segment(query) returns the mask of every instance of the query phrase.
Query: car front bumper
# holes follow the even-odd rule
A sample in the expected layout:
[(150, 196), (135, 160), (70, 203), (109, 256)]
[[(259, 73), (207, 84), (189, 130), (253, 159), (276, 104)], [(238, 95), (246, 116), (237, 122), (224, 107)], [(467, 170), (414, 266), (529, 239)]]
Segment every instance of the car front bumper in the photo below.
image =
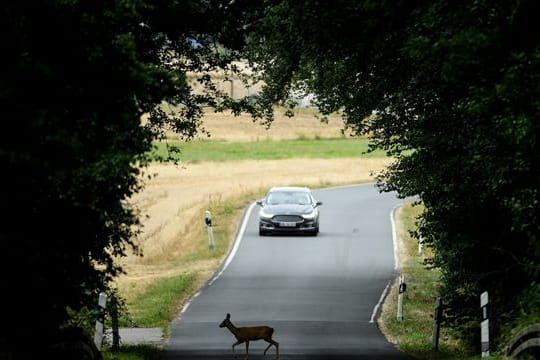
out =
[(271, 232), (312, 232), (317, 231), (317, 225), (316, 221), (312, 221), (290, 222), (283, 222), (265, 221), (261, 220), (259, 223), (259, 228), (264, 231)]

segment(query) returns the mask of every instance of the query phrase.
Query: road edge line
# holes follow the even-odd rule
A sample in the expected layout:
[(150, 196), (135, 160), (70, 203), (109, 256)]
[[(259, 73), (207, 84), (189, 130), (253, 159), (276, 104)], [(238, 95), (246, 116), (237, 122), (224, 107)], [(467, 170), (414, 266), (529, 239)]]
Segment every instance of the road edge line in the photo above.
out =
[(245, 214), (239, 231), (235, 239), (233, 247), (225, 260), (222, 267), (218, 273), (208, 282), (208, 286), (211, 286), (222, 274), (227, 268), (233, 259), (238, 249), (244, 234), (252, 210), (256, 203), (254, 201), (249, 207)]
[[(398, 270), (399, 259), (398, 254), (398, 250), (397, 233), (395, 219), (395, 213), (398, 208), (402, 206), (402, 204), (393, 207), (390, 213), (390, 217), (392, 233), (393, 252), (394, 266), (394, 271)], [(371, 317), (369, 322), (374, 323), (378, 314), (379, 310), (383, 303), (389, 290), (392, 280), (389, 280), (380, 297), (379, 300), (373, 309)]]

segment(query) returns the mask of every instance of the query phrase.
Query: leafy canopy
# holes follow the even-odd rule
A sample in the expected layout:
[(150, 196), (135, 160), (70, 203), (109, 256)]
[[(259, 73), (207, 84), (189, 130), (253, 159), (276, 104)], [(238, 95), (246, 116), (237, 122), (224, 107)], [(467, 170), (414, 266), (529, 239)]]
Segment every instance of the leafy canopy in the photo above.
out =
[[(128, 0), (105, 2), (74, 0), (37, 1), (29, 2), (8, 1), (1, 9), (0, 31), (4, 52), (0, 80), (1, 116), (5, 123), (0, 150), (3, 171), (1, 240), (7, 251), (1, 266), (9, 290), (19, 289), (5, 299), (8, 310), (0, 328), (0, 342), (7, 350), (24, 349), (29, 323), (40, 336), (32, 340), (47, 342), (67, 317), (67, 309), (95, 305), (97, 292), (107, 289), (112, 279), (123, 270), (113, 261), (131, 249), (138, 251), (136, 237), (140, 225), (137, 212), (127, 200), (142, 187), (140, 180), (153, 141), (172, 128), (187, 139), (203, 129), (201, 119), (203, 106), (249, 112), (268, 125), (272, 124), (272, 104), (312, 92), (322, 113), (342, 112), (345, 124), (356, 133), (370, 135), (373, 148), (382, 149), (397, 159), (380, 177), (382, 191), (396, 190), (401, 196), (418, 196), (425, 208), (417, 229), (436, 253), (430, 263), (443, 271), (441, 287), (448, 323), (477, 345), (478, 295), (487, 290), (497, 314), (494, 329), (517, 312), (520, 294), (529, 288), (527, 299), (538, 293), (540, 246), (538, 241), (540, 186), (538, 139), (539, 130), (540, 54), (537, 23), (530, 17), (539, 11), (534, 1), (354, 1), (274, 0), (270, 1)], [(244, 58), (257, 73), (251, 81), (262, 81), (264, 91), (257, 102), (229, 99), (211, 78), (217, 69), (232, 74)], [(204, 88), (194, 92), (192, 77)]]
[(417, 237), (420, 231), (428, 244), (436, 250), (429, 263), (442, 269), (441, 294), (446, 305), (446, 321), (474, 346), (479, 346), (479, 294), (488, 290), (496, 316), (492, 320), (495, 336), (504, 322), (517, 316), (519, 295), (531, 286), (539, 293), (540, 267), (539, 218), (540, 152), (538, 147), (540, 104), (540, 41), (532, 35), (538, 32), (538, 23), (530, 16), (540, 10), (534, 1), (355, 1), (341, 0), (330, 2), (285, 0), (270, 2), (249, 29), (247, 56), (259, 70), (266, 85), (265, 94), (273, 100), (288, 98), (295, 91), (315, 94), (319, 108), (326, 113), (340, 111), (347, 126), (358, 133), (370, 135), (373, 148), (383, 149), (397, 161), (379, 176), (382, 191), (396, 191), (402, 196), (418, 196), (425, 209), (418, 221)]
[[(239, 42), (235, 9), (227, 7), (227, 1), (162, 1), (124, 0), (118, 1), (38, 0), (29, 2), (9, 1), (3, 4), (1, 11), (0, 37), (3, 47), (0, 80), (0, 116), (4, 122), (0, 147), (0, 160), (3, 166), (1, 195), (2, 223), (0, 234), (5, 256), (0, 266), (7, 290), (3, 299), (6, 311), (0, 326), (0, 341), (3, 351), (44, 351), (40, 343), (50, 343), (67, 318), (69, 309), (94, 308), (100, 291), (108, 290), (112, 279), (123, 271), (115, 260), (130, 251), (141, 254), (136, 242), (140, 226), (138, 210), (130, 205), (129, 198), (143, 187), (141, 181), (147, 160), (144, 156), (151, 148), (153, 139), (162, 137), (165, 131), (174, 130), (187, 140), (202, 129), (201, 118), (203, 105), (238, 111), (247, 106), (247, 101), (234, 101), (221, 92), (210, 77), (214, 70), (233, 71), (232, 63), (239, 58), (234, 48)], [(200, 91), (195, 92), (189, 76), (202, 84)], [(163, 104), (170, 104), (177, 112), (164, 110)], [(36, 344), (30, 348), (24, 345), (29, 341)], [(230, 43), (228, 50), (219, 44)]]

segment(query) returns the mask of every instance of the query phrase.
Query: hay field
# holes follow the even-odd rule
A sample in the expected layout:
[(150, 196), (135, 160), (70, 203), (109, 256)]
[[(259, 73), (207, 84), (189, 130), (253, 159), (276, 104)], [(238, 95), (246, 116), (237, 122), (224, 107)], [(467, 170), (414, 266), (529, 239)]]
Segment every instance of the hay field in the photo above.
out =
[[(243, 194), (263, 193), (272, 185), (303, 185), (315, 187), (357, 183), (373, 181), (373, 173), (381, 170), (389, 163), (388, 159), (339, 158), (335, 159), (249, 160), (217, 162), (203, 162), (183, 164), (156, 164), (149, 167), (147, 172), (157, 176), (147, 180), (144, 190), (130, 200), (147, 216), (142, 219), (143, 232), (138, 240), (145, 257), (131, 255), (121, 260), (127, 274), (120, 277), (117, 284), (121, 292), (128, 300), (140, 293), (157, 278), (162, 278), (193, 271), (200, 273), (199, 284), (203, 283), (218, 267), (221, 259), (180, 262), (179, 258), (201, 247), (200, 234), (205, 210), (212, 201), (237, 198)], [(256, 141), (260, 139), (320, 138), (341, 136), (342, 122), (337, 116), (325, 124), (316, 119), (312, 110), (306, 109), (299, 116), (288, 118), (276, 113), (276, 120), (269, 130), (245, 116), (235, 117), (231, 115), (210, 113), (204, 119), (204, 126), (211, 134), (211, 139), (233, 141)]]
[(210, 113), (206, 114), (204, 121), (205, 128), (211, 133), (211, 139), (226, 141), (257, 141), (269, 139), (277, 140), (307, 138), (338, 138), (346, 136), (350, 136), (350, 131), (343, 130), (343, 122), (341, 118), (337, 116), (330, 116), (327, 123), (322, 121), (313, 108), (302, 108), (294, 110), (294, 117), (290, 118), (284, 115), (285, 109), (278, 108), (276, 111), (276, 119), (267, 130), (265, 126), (253, 121), (249, 115), (244, 114), (238, 117), (215, 113)]

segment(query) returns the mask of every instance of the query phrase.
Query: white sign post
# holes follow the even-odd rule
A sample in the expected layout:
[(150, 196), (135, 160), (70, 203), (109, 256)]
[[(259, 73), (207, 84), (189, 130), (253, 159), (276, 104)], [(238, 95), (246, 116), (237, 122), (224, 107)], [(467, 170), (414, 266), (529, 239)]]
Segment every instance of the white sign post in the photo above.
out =
[(489, 315), (488, 292), (483, 292), (480, 297), (480, 305), (481, 305), (483, 321), (481, 323), (481, 358), (488, 357), (490, 353), (489, 348)]
[(94, 336), (94, 340), (95, 344), (100, 351), (102, 343), (103, 338), (104, 326), (104, 318), (105, 310), (106, 306), (107, 296), (104, 292), (99, 293), (98, 305), (96, 311), (96, 325), (95, 329), (96, 329)]
[(207, 210), (205, 213), (205, 224), (207, 225), (208, 237), (208, 243), (209, 249), (214, 249), (215, 247), (213, 232), (212, 220), (211, 213)]
[(398, 295), (398, 301), (397, 318), (398, 322), (403, 320), (403, 297), (404, 293), (406, 290), (406, 285), (404, 277), (404, 275), (400, 275), (400, 281)]

